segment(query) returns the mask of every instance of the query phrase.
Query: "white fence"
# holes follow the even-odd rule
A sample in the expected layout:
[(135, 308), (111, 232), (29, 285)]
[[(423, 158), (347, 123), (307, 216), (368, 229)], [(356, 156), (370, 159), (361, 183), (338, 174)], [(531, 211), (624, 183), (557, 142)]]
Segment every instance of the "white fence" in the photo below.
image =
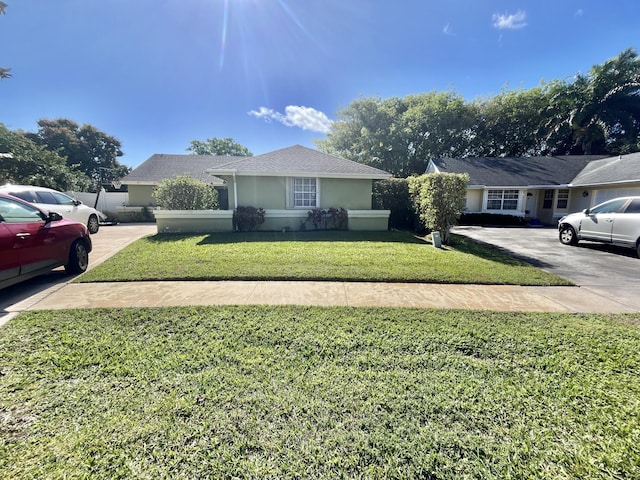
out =
[(119, 208), (128, 204), (128, 192), (107, 192), (103, 190), (99, 194), (95, 193), (79, 192), (65, 192), (70, 196), (80, 201), (84, 204), (95, 208), (110, 217), (117, 218)]

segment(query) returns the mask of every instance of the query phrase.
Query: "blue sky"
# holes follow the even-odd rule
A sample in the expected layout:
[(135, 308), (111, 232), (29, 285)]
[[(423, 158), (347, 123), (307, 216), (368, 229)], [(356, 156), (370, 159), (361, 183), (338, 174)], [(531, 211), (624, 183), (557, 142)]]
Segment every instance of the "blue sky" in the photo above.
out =
[(9, 128), (35, 131), (40, 118), (69, 118), (81, 124), (88, 123), (121, 140), (125, 155), (118, 160), (133, 168), (155, 153), (185, 153), (190, 140), (231, 137), (257, 154), (297, 144), (313, 147), (313, 139), (322, 138), (338, 111), (360, 96), (401, 97), (420, 92), (453, 90), (469, 100), (495, 95), (503, 88), (531, 88), (546, 80), (569, 78), (631, 47), (640, 48), (640, 1), (634, 0), (319, 0), (3, 0), (8, 5), (0, 19), (0, 67), (11, 67), (12, 78), (0, 81), (0, 122)]

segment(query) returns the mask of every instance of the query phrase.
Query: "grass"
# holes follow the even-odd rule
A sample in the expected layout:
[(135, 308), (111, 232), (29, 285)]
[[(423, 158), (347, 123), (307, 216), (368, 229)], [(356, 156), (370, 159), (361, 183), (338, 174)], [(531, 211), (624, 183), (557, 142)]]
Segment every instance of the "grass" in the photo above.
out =
[(500, 313), (428, 310), (278, 307), (228, 307), (214, 308), (120, 309), (24, 313), (0, 329), (0, 477), (16, 479), (47, 478), (319, 478), (406, 479), (515, 478), (556, 479), (640, 478), (640, 333), (635, 316)]
[(313, 280), (496, 284), (527, 285), (571, 285), (568, 281), (512, 258), (489, 246), (480, 245), (465, 237), (453, 235), (452, 246), (436, 250), (427, 239), (414, 236), (406, 232), (310, 232), (264, 233), (260, 232), (201, 235), (175, 235), (159, 234), (139, 240), (80, 277), (80, 282), (162, 280)]

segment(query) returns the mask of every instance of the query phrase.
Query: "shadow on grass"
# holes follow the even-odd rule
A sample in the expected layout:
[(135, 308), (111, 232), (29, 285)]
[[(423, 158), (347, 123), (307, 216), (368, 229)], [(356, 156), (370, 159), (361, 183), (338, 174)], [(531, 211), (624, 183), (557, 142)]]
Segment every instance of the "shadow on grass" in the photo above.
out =
[[(245, 242), (245, 243), (298, 242), (372, 242), (418, 244), (431, 244), (424, 239), (409, 232), (399, 231), (366, 232), (352, 231), (315, 231), (278, 232), (226, 232), (207, 234), (196, 245), (227, 244)], [(158, 243), (171, 242), (202, 236), (202, 234), (157, 234), (147, 238), (147, 241)]]

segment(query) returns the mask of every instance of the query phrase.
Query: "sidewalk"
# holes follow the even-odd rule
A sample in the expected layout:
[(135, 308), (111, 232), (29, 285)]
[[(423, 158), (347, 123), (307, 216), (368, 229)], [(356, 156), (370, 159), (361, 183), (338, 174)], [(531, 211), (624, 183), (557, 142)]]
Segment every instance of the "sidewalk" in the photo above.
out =
[(300, 305), (368, 307), (377, 306), (508, 311), (526, 311), (584, 313), (629, 313), (638, 312), (632, 306), (606, 298), (589, 289), (578, 287), (545, 287), (423, 284), (401, 283), (278, 281), (168, 281), (162, 282), (100, 283), (83, 284), (69, 283), (55, 286), (6, 309), (11, 312), (32, 310), (79, 308), (148, 307), (202, 305), (254, 304), (277, 305), (289, 304)]
[[(606, 290), (590, 287), (540, 287), (399, 283), (288, 281), (179, 281), (77, 284), (69, 281), (58, 283), (8, 302), (0, 312), (0, 326), (22, 311), (78, 308), (157, 307), (166, 306), (250, 304), (273, 305), (300, 305), (368, 307), (376, 306), (507, 311), (523, 311), (579, 313), (637, 313), (640, 308), (631, 295), (611, 295)], [(90, 268), (94, 267), (137, 239), (155, 232), (155, 224), (105, 226), (95, 236)]]

